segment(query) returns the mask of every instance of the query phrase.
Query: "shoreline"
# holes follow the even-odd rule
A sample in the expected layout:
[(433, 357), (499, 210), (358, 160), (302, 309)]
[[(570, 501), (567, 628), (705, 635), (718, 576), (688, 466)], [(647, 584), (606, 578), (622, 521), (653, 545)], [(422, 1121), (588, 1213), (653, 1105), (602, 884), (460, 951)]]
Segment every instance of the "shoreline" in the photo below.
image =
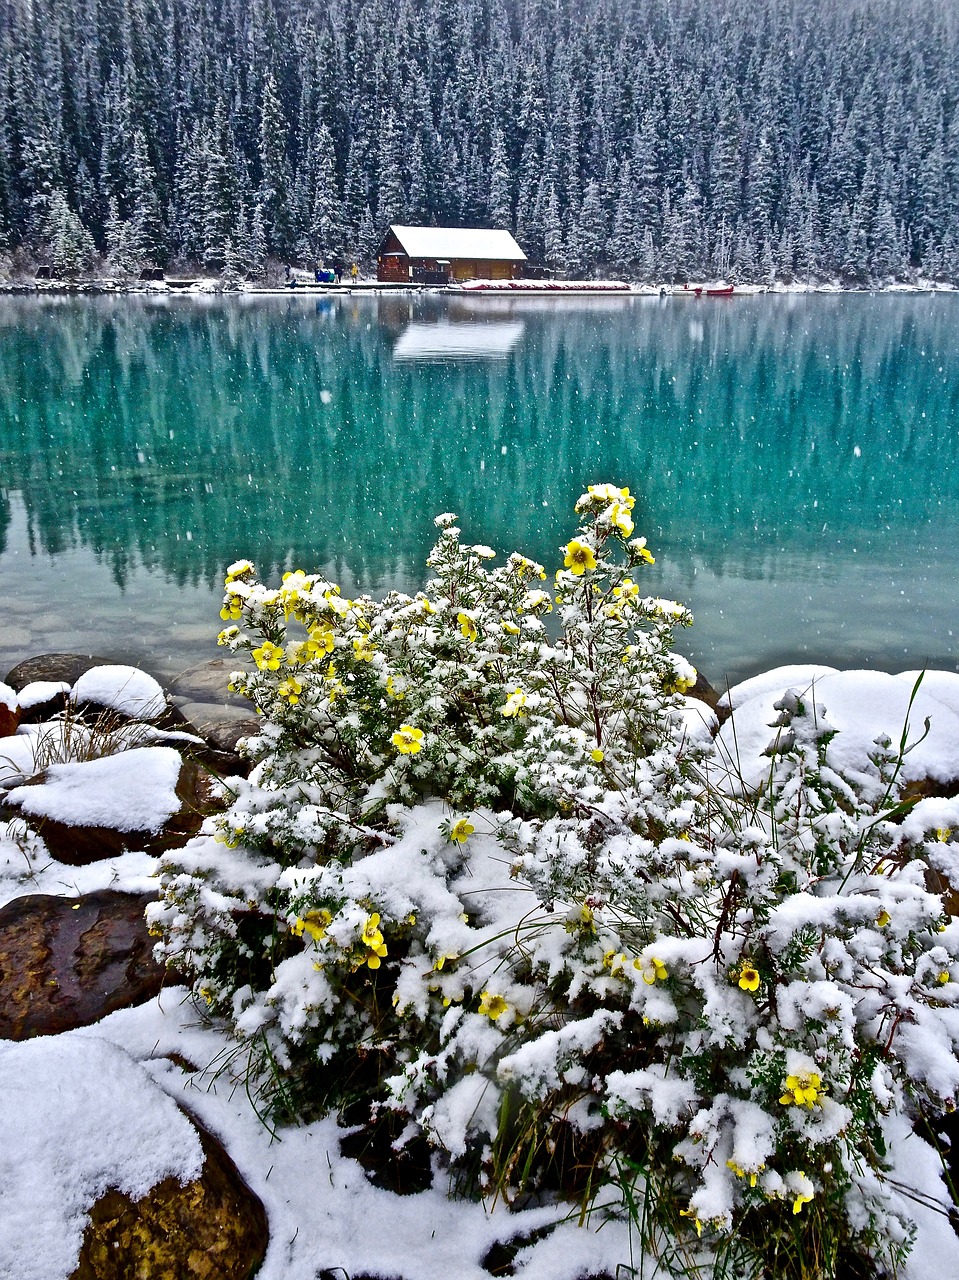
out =
[[(87, 296), (222, 297), (341, 296), (414, 296), (551, 298), (590, 297), (636, 298), (641, 297), (678, 298), (701, 301), (701, 288), (662, 284), (653, 285), (607, 281), (553, 281), (545, 288), (542, 282), (529, 281), (521, 287), (497, 286), (496, 282), (477, 282), (468, 287), (409, 284), (373, 281), (340, 284), (254, 285), (245, 282), (235, 288), (227, 288), (216, 278), (176, 279), (169, 281), (140, 281), (120, 282), (98, 279), (70, 281), (0, 281), (0, 296)], [(959, 284), (926, 280), (913, 283), (899, 282), (882, 285), (849, 286), (833, 281), (735, 285), (732, 292), (719, 298), (810, 294), (823, 295), (933, 294), (959, 292)]]

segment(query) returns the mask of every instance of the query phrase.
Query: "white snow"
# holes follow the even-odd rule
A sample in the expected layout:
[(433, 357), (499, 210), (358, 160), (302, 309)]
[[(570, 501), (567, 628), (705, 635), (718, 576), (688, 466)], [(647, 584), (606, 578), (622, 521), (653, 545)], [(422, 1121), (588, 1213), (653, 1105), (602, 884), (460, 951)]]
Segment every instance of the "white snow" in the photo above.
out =
[(180, 754), (171, 747), (141, 747), (100, 759), (52, 765), (46, 770), (43, 784), (16, 787), (7, 794), (6, 801), (34, 817), (45, 818), (78, 827), (104, 826), (118, 831), (157, 832), (182, 804), (175, 790), (181, 766)]
[(159, 683), (151, 676), (135, 667), (120, 665), (105, 665), (92, 668), (82, 675), (73, 686), (72, 698), (75, 703), (89, 702), (108, 707), (131, 717), (141, 719), (152, 719), (162, 714), (166, 704), (163, 691)]
[[(910, 711), (912, 688), (907, 681), (879, 671), (840, 671), (809, 682), (757, 680), (758, 695), (741, 702), (716, 739), (733, 775), (738, 771), (747, 787), (756, 787), (769, 772), (770, 760), (764, 753), (779, 731), (772, 725), (778, 714), (773, 705), (789, 687), (803, 690), (808, 702), (824, 705), (827, 722), (840, 731), (827, 747), (827, 759), (831, 766), (867, 787), (877, 773), (869, 758), (878, 735), (887, 734), (897, 748), (908, 714), (909, 724), (908, 744), (915, 744), (904, 758), (901, 777), (906, 782), (927, 777), (944, 784), (959, 778), (959, 715), (920, 686)], [(927, 717), (930, 726), (928, 735), (921, 741)]]
[[(16, 695), (21, 709), (26, 710), (50, 701), (61, 693), (69, 693), (71, 689), (70, 683), (55, 681), (36, 681), (28, 684)], [(0, 686), (0, 698), (2, 698), (2, 690), (4, 686)]]
[(198, 1176), (204, 1159), (197, 1133), (170, 1098), (154, 1085), (145, 1071), (122, 1049), (101, 1039), (63, 1035), (0, 1045), (0, 1249), (0, 1275), (14, 1280), (58, 1280), (69, 1275), (76, 1265), (89, 1208), (111, 1187), (138, 1200), (163, 1179), (173, 1176), (185, 1183)]
[(19, 701), (17, 693), (9, 686), (0, 681), (0, 705), (2, 705), (12, 712), (16, 711), (18, 705), (23, 706), (22, 702)]
[(409, 257), (442, 260), (464, 259), (475, 261), (495, 260), (517, 262), (526, 261), (526, 256), (509, 231), (490, 229), (422, 227), (392, 225), (391, 230)]
[[(564, 1219), (565, 1204), (511, 1212), (503, 1206), (450, 1200), (441, 1173), (431, 1190), (402, 1198), (371, 1186), (360, 1165), (339, 1153), (342, 1132), (332, 1118), (271, 1135), (249, 1105), (242, 1083), (242, 1054), (232, 1070), (218, 1071), (234, 1044), (199, 1018), (184, 989), (174, 987), (143, 1006), (114, 1013), (95, 1025), (69, 1034), (0, 1047), (0, 1275), (5, 1280), (66, 1280), (74, 1267), (86, 1212), (108, 1185), (137, 1196), (165, 1176), (193, 1177), (200, 1164), (199, 1141), (172, 1099), (182, 1100), (222, 1141), (270, 1216), (271, 1243), (259, 1280), (312, 1280), (322, 1267), (349, 1274), (401, 1275), (407, 1280), (487, 1280), (481, 1261), (492, 1244)], [(884, 730), (897, 742), (914, 681), (909, 677), (804, 666), (781, 668), (731, 689), (728, 700), (737, 710), (719, 737), (752, 772), (770, 767), (762, 752), (774, 734), (772, 705), (789, 686), (805, 689), (815, 676), (815, 697), (840, 732), (828, 749), (845, 769), (868, 772), (873, 737)], [(156, 830), (179, 805), (174, 789), (181, 761), (170, 747), (136, 747), (112, 758), (51, 766), (45, 785), (17, 788), (5, 798), (36, 814), (39, 805), (61, 821), (109, 824), (121, 830)], [(42, 841), (16, 822), (0, 823), (0, 903), (22, 893), (51, 892), (71, 896), (111, 885), (119, 890), (144, 891), (155, 886), (156, 860), (136, 851), (83, 868), (66, 867), (51, 859)], [(625, 1224), (597, 1220), (582, 1226), (563, 1220), (551, 1234), (522, 1249), (514, 1265), (525, 1280), (576, 1280), (584, 1274), (614, 1273), (638, 1248)], [(913, 1186), (924, 1203), (915, 1205), (918, 1240), (903, 1275), (909, 1280), (959, 1271), (959, 1246), (938, 1206), (948, 1203), (932, 1151), (904, 1134), (891, 1146), (900, 1180)], [(929, 672), (910, 713), (914, 739), (929, 715), (932, 731), (906, 759), (907, 776), (959, 777), (959, 675)], [(438, 857), (446, 843), (436, 835), (442, 808), (433, 802), (414, 814), (394, 847), (351, 870), (400, 910), (413, 887), (425, 894), (422, 850)], [(497, 888), (510, 882), (502, 850), (485, 830), (491, 815), (474, 814), (472, 901), (493, 930), (529, 895)], [(0, 778), (18, 782), (32, 770), (39, 731), (33, 726), (0, 744)], [(663, 1117), (682, 1107), (685, 1098), (652, 1072), (621, 1076), (620, 1091), (652, 1091)], [(959, 800), (923, 800), (906, 820), (920, 829), (956, 824)], [(686, 721), (705, 735), (715, 723), (707, 707), (686, 702)], [(165, 1056), (175, 1052), (199, 1069), (186, 1073)], [(431, 941), (454, 951), (460, 939), (443, 937)], [(3, 773), (3, 754), (14, 757)]]
[(773, 692), (777, 698), (788, 688), (807, 689), (813, 680), (820, 680), (823, 676), (837, 673), (836, 668), (815, 664), (793, 664), (779, 667), (750, 678), (726, 691), (719, 699), (719, 706), (734, 709), (751, 700)]

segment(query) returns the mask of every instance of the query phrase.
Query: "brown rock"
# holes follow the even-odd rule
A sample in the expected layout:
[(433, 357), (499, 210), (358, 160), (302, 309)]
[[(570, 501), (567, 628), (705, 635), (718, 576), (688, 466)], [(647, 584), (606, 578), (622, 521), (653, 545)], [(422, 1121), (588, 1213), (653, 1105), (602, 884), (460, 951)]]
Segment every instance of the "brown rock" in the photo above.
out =
[(0, 700), (0, 738), (11, 736), (15, 733), (20, 723), (21, 715), (19, 707), (9, 708), (4, 700)]
[(37, 681), (62, 681), (72, 685), (88, 670), (99, 665), (112, 665), (113, 660), (92, 655), (64, 654), (47, 654), (28, 659), (16, 665), (5, 677), (5, 682), (18, 692), (28, 684)]
[[(225, 807), (215, 794), (215, 780), (208, 771), (195, 761), (183, 760), (175, 790), (181, 801), (181, 808), (174, 813), (159, 832), (128, 830), (123, 831), (104, 826), (84, 826), (74, 825), (20, 811), (22, 819), (42, 837), (50, 852), (57, 861), (74, 866), (85, 865), (133, 850), (140, 850), (156, 855), (166, 850), (183, 846), (199, 829), (204, 817)], [(43, 774), (23, 785), (43, 785)]]
[(201, 1280), (248, 1280), (259, 1270), (269, 1242), (268, 1221), (262, 1204), (247, 1185), (228, 1154), (214, 1137), (197, 1125), (206, 1159), (200, 1178), (183, 1187), (174, 1177), (162, 1181), (137, 1203), (117, 1191), (109, 1191), (92, 1208), (77, 1267), (69, 1280)]
[(153, 959), (153, 944), (144, 919), (144, 909), (151, 896), (101, 891), (75, 899), (39, 894), (16, 898), (0, 911), (0, 1039), (16, 1040), (56, 1033), (93, 1023), (114, 1010), (140, 1004), (156, 995), (164, 981), (165, 969)]
[(697, 677), (695, 685), (687, 691), (687, 696), (705, 702), (712, 710), (717, 711), (720, 696), (717, 691), (697, 669)]

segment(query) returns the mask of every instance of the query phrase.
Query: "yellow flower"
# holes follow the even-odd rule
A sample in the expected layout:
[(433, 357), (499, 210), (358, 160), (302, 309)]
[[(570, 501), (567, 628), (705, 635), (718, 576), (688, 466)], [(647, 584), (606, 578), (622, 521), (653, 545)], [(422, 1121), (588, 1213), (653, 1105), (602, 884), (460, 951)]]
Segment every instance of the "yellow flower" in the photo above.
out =
[(222, 646), (227, 644), (239, 634), (239, 629), (235, 626), (230, 626), (220, 631), (217, 637), (217, 644)]
[(492, 1021), (496, 1021), (509, 1008), (506, 1000), (500, 995), (494, 994), (485, 989), (481, 994), (479, 1009), (479, 1013), (488, 1016)]
[(522, 634), (520, 627), (513, 623), (509, 622), (504, 622), (502, 625), (502, 629), (507, 633), (514, 636)]
[(477, 629), (474, 620), (470, 614), (460, 611), (457, 616), (457, 620), (459, 624), (461, 632), (465, 638), (471, 642), (475, 642), (477, 638)]
[(242, 608), (243, 602), (242, 597), (231, 593), (226, 598), (220, 612), (220, 617), (225, 620), (234, 620), (239, 619), (242, 615)]
[(646, 539), (642, 537), (632, 541), (629, 545), (640, 560), (651, 565), (655, 563), (654, 558), (646, 546)]
[(820, 1094), (826, 1091), (818, 1074), (801, 1072), (796, 1075), (788, 1075), (785, 1084), (785, 1093), (779, 1098), (780, 1104), (787, 1105), (805, 1106), (811, 1109), (814, 1104), (818, 1101)]
[(611, 526), (624, 537), (629, 537), (634, 529), (634, 522), (628, 513), (630, 508), (620, 503), (616, 502), (609, 508), (608, 517)]
[(613, 594), (615, 597), (628, 600), (637, 597), (639, 593), (639, 588), (637, 584), (633, 583), (631, 579), (627, 578), (618, 586), (614, 587)]
[(507, 718), (517, 718), (525, 715), (524, 709), (527, 699), (521, 688), (517, 687), (512, 693), (508, 695), (506, 703), (499, 708), (501, 715)]
[(948, 842), (952, 834), (951, 828), (946, 827), (944, 828), (936, 828), (935, 833), (936, 840), (939, 842), (944, 843)]
[(227, 570), (225, 580), (225, 585), (228, 586), (235, 580), (243, 577), (254, 572), (254, 568), (252, 564), (249, 560), (244, 559), (236, 562), (230, 565)]
[(624, 967), (627, 958), (625, 954), (621, 953), (617, 954), (612, 948), (604, 953), (603, 962), (604, 967), (609, 969), (611, 973), (615, 975)]
[(386, 684), (386, 688), (388, 695), (396, 700), (401, 700), (405, 698), (405, 693), (407, 685), (406, 679), (402, 675), (393, 674), (388, 677)]
[(749, 1183), (750, 1187), (755, 1188), (757, 1184), (758, 1173), (765, 1168), (765, 1164), (760, 1164), (757, 1168), (748, 1170), (737, 1165), (732, 1159), (726, 1161), (727, 1167), (731, 1169), (739, 1179), (749, 1177)]
[(335, 639), (332, 630), (326, 627), (319, 627), (310, 630), (309, 639), (306, 643), (306, 647), (311, 655), (318, 655), (322, 653), (332, 653), (335, 645)]
[(796, 1195), (796, 1196), (793, 1202), (792, 1214), (799, 1214), (801, 1211), (804, 1204), (812, 1201), (813, 1195), (807, 1195), (800, 1193)]
[(307, 911), (302, 917), (298, 917), (290, 926), (290, 932), (297, 936), (302, 936), (305, 931), (317, 942), (325, 937), (327, 928), (332, 920), (332, 914), (325, 909)]
[(405, 724), (400, 726), (399, 730), (392, 735), (391, 742), (401, 754), (408, 755), (416, 754), (421, 750), (424, 736), (423, 731), (415, 727)]
[(749, 991), (755, 991), (759, 988), (760, 982), (760, 977), (758, 972), (749, 961), (744, 961), (741, 966), (738, 981), (738, 985), (742, 990)]
[(279, 670), (281, 659), (285, 656), (282, 648), (267, 640), (259, 647), (251, 652), (258, 668), (262, 670)]
[(634, 967), (641, 969), (644, 982), (648, 985), (652, 985), (657, 981), (663, 981), (668, 977), (668, 972), (663, 962), (655, 957), (650, 957), (644, 967), (638, 959), (634, 963)]
[(459, 958), (457, 953), (446, 953), (439, 957), (434, 964), (433, 969), (438, 972), (443, 970), (444, 966), (448, 963), (454, 962)]
[(375, 651), (375, 647), (369, 639), (365, 637), (360, 637), (353, 640), (354, 655), (357, 661), (371, 662)]
[(590, 754), (591, 758), (594, 762), (599, 763), (603, 761), (605, 757), (605, 753), (602, 749), (597, 747), (591, 750)]
[(280, 684), (278, 691), (279, 696), (288, 701), (290, 705), (296, 705), (299, 700), (299, 695), (302, 690), (302, 686), (299, 680), (291, 676)]
[(628, 487), (621, 488), (610, 483), (603, 483), (588, 486), (588, 496), (598, 502), (606, 504), (613, 503), (621, 504), (628, 510), (632, 510), (636, 501), (631, 495)]
[(451, 842), (464, 844), (468, 838), (475, 830), (475, 826), (466, 818), (459, 818), (452, 826), (450, 832), (450, 837)]
[(943, 985), (947, 984), (951, 978), (950, 971), (944, 970), (937, 975), (937, 981)]
[(882, 928), (886, 926), (890, 923), (892, 918), (890, 913), (886, 909), (882, 909), (876, 921), (877, 927)]
[(692, 1209), (680, 1210), (680, 1216), (683, 1217), (691, 1218), (699, 1236), (702, 1236), (702, 1222), (696, 1215), (696, 1211)]
[(388, 953), (382, 933), (378, 927), (381, 919), (379, 913), (373, 913), (368, 917), (363, 929), (361, 940), (369, 953), (365, 958), (364, 963), (371, 969), (378, 969), (381, 965), (381, 958), (385, 957)]
[(565, 553), (564, 566), (570, 569), (574, 575), (580, 576), (587, 570), (592, 570), (596, 568), (596, 560), (595, 555), (591, 547), (577, 539), (573, 539), (564, 548)]

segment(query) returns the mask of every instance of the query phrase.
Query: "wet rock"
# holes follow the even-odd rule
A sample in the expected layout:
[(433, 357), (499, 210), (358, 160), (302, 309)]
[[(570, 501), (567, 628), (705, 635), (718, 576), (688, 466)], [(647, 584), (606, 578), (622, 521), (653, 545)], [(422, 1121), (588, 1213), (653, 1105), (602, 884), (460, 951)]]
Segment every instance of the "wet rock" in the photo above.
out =
[(236, 657), (226, 659), (218, 658), (201, 663), (184, 671), (170, 682), (169, 689), (173, 701), (182, 708), (184, 703), (197, 703), (235, 706), (250, 714), (250, 704), (244, 697), (229, 690), (228, 686), (231, 673), (248, 665)]
[(159, 1280), (250, 1280), (261, 1266), (269, 1241), (268, 1223), (263, 1205), (250, 1189), (223, 1147), (213, 1136), (197, 1125), (206, 1160), (200, 1177), (183, 1187), (175, 1177), (164, 1180), (137, 1202), (116, 1191), (108, 1191), (92, 1208), (77, 1267), (69, 1280), (135, 1280), (140, 1277)]
[(39, 894), (16, 898), (0, 911), (0, 1038), (17, 1041), (92, 1024), (114, 1010), (140, 1004), (159, 993), (166, 971), (153, 959), (153, 944), (144, 919), (144, 909), (151, 896), (101, 891), (75, 899)]
[(190, 755), (218, 776), (247, 775), (251, 763), (238, 752), (238, 744), (242, 739), (258, 734), (262, 723), (249, 713), (249, 704), (242, 708), (232, 706), (198, 702), (181, 704), (179, 709), (184, 716), (191, 730), (206, 742), (207, 751), (190, 748)]
[[(224, 807), (217, 794), (215, 780), (207, 770), (193, 760), (182, 760), (175, 785), (175, 799), (179, 804), (156, 829), (61, 821), (40, 810), (44, 807), (33, 802), (33, 813), (24, 800), (24, 792), (44, 784), (48, 771), (7, 795), (7, 804), (18, 806), (18, 812), (29, 826), (39, 834), (56, 860), (74, 866), (84, 865), (133, 850), (140, 850), (156, 855), (166, 850), (183, 846), (199, 829), (204, 817)], [(139, 752), (131, 751), (112, 758), (115, 762), (132, 761)], [(90, 770), (90, 785), (95, 788), (101, 785), (98, 775)], [(130, 785), (131, 795), (136, 791), (136, 774), (132, 771)], [(83, 764), (74, 766), (75, 773), (82, 778)]]
[(707, 704), (712, 710), (716, 711), (719, 703), (720, 697), (719, 693), (704, 676), (701, 672), (697, 671), (697, 678), (693, 687), (687, 691), (687, 697), (694, 698)]
[(54, 653), (41, 655), (26, 660), (13, 667), (5, 678), (5, 682), (17, 692), (28, 684), (41, 681), (64, 682), (72, 686), (88, 670), (99, 665), (110, 665), (111, 659), (89, 655), (82, 655), (67, 653)]

